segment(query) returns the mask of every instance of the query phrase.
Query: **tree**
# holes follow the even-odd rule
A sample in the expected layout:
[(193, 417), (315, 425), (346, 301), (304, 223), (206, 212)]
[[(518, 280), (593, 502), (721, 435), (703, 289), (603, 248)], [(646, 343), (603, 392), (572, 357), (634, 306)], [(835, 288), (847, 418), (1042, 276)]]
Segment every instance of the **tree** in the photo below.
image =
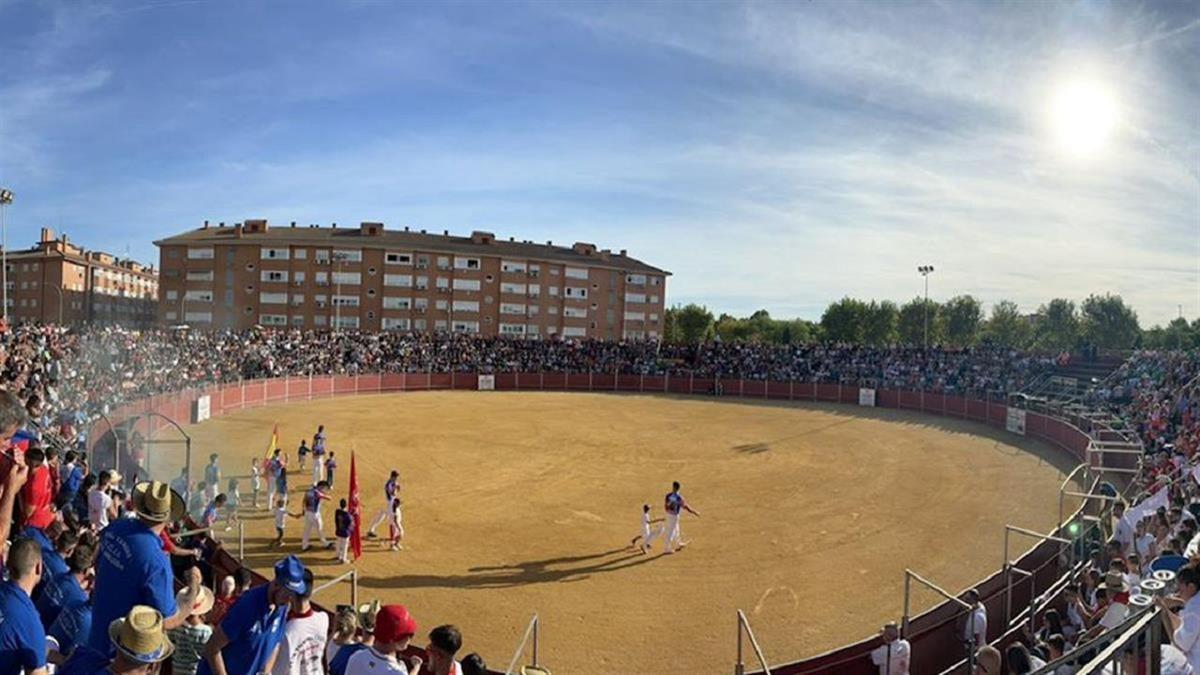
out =
[(1125, 304), (1121, 296), (1106, 294), (1102, 296), (1091, 295), (1081, 304), (1081, 333), (1085, 340), (1096, 347), (1104, 349), (1130, 349), (1135, 345), (1140, 335), (1140, 328), (1136, 312)]
[(721, 314), (713, 325), (713, 331), (723, 342), (742, 341), (750, 339), (752, 335), (752, 324), (745, 319), (740, 319), (729, 314)]
[(863, 341), (868, 306), (863, 301), (846, 297), (829, 305), (822, 316), (821, 325), (825, 339), (832, 342), (859, 343)]
[(976, 342), (982, 322), (983, 316), (980, 302), (971, 295), (959, 295), (949, 300), (942, 306), (941, 311), (944, 317), (946, 338), (949, 343), (955, 346), (964, 347), (970, 346)]
[(696, 344), (706, 339), (713, 324), (713, 314), (705, 307), (694, 304), (689, 304), (682, 307), (676, 307), (668, 310), (669, 319), (668, 323), (677, 334), (677, 340), (689, 344)]
[(993, 305), (991, 315), (985, 327), (986, 338), (996, 345), (1007, 347), (1015, 347), (1022, 348), (1027, 346), (1030, 340), (1031, 327), (1029, 322), (1021, 315), (1017, 304), (1007, 300), (1003, 300)]
[(1059, 351), (1073, 349), (1077, 343), (1079, 336), (1079, 321), (1073, 301), (1057, 297), (1039, 309), (1036, 331), (1036, 344), (1041, 348)]
[(899, 317), (899, 311), (892, 301), (885, 300), (881, 302), (872, 301), (865, 309), (864, 325), (862, 339), (864, 343), (875, 346), (885, 346), (895, 343), (897, 338), (897, 328)]
[(898, 324), (898, 335), (900, 343), (912, 346), (921, 346), (925, 344), (926, 326), (926, 317), (928, 321), (928, 344), (932, 346), (939, 343), (942, 323), (939, 319), (940, 309), (938, 303), (917, 297), (902, 306), (899, 311)]
[(788, 321), (776, 321), (778, 329), (772, 341), (782, 344), (806, 344), (815, 342), (821, 339), (820, 325), (801, 319), (795, 319)]

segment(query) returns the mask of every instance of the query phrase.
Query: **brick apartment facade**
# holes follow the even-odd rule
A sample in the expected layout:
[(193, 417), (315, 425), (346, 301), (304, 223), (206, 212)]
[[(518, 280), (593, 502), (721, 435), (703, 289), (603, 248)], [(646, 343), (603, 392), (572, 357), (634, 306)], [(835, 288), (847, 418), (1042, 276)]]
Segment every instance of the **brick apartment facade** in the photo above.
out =
[(222, 329), (242, 329), (256, 325), (323, 330), (336, 325), (344, 329), (426, 331), (442, 330), (537, 339), (553, 336), (614, 339), (656, 337), (662, 333), (667, 272), (629, 257), (624, 250), (616, 253), (579, 242), (570, 247), (496, 239), (492, 233), (476, 231), (467, 237), (386, 228), (382, 223), (366, 222), (357, 227), (275, 226), (262, 219), (231, 225), (209, 225), (155, 242), (160, 248), (159, 322)]
[(117, 324), (132, 327), (150, 326), (155, 323), (158, 292), (158, 276), (154, 268), (98, 251), (90, 251), (71, 243), (66, 234), (56, 238), (53, 230), (42, 228), (39, 242), (33, 248), (7, 251), (8, 316), (13, 323), (30, 320), (75, 325), (86, 323)]

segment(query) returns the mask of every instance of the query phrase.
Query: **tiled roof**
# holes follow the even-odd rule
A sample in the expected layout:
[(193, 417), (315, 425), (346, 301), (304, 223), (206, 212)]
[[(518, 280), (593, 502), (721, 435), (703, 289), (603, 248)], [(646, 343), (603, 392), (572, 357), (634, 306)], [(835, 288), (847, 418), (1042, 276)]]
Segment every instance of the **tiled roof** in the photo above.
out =
[(666, 271), (617, 252), (604, 253), (598, 250), (589, 254), (564, 246), (489, 238), (488, 244), (477, 242), (470, 237), (385, 229), (377, 235), (364, 234), (360, 227), (344, 227), (278, 226), (272, 225), (264, 232), (242, 232), (240, 239), (234, 226), (199, 228), (153, 242), (157, 245), (270, 245), (274, 244), (348, 246), (425, 251), (435, 253), (470, 254), (546, 261), (574, 265), (610, 268), (631, 272), (670, 275)]

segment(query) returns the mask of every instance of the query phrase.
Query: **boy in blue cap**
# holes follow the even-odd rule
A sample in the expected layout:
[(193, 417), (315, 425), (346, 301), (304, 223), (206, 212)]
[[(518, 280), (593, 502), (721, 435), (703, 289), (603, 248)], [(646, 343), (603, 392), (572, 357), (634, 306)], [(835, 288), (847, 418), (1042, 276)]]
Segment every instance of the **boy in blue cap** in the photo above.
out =
[(244, 593), (228, 611), (205, 648), (204, 659), (197, 671), (197, 675), (235, 675), (259, 673), (264, 667), (267, 660), (283, 637), (287, 621), (288, 607), (293, 594), (304, 594), (307, 590), (304, 565), (294, 556), (288, 556), (276, 563), (274, 580)]

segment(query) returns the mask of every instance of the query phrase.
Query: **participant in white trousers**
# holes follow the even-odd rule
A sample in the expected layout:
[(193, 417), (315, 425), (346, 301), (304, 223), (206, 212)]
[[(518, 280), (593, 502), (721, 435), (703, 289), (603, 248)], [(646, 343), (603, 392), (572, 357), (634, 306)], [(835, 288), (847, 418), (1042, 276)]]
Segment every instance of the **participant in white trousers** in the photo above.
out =
[(391, 550), (395, 551), (403, 549), (403, 545), (400, 543), (404, 536), (404, 529), (402, 523), (402, 507), (400, 498), (394, 498), (392, 502), (391, 510), (389, 518), (389, 529), (391, 545)]
[(389, 479), (385, 483), (384, 488), (385, 498), (380, 508), (373, 516), (367, 532), (367, 537), (372, 538), (376, 536), (375, 531), (379, 526), (388, 521), (391, 517), (393, 509), (393, 502), (397, 498), (399, 489), (399, 472), (392, 469)]
[(679, 522), (679, 518), (682, 511), (686, 511), (698, 517), (701, 515), (691, 507), (679, 492), (681, 485), (677, 481), (673, 483), (673, 490), (665, 496), (664, 507), (666, 514), (666, 523), (664, 531), (665, 543), (665, 552), (669, 554), (674, 552), (676, 546), (682, 548), (687, 542), (682, 542)]
[(304, 494), (304, 509), (305, 525), (302, 537), (302, 551), (308, 551), (311, 534), (315, 531), (323, 546), (329, 547), (330, 545), (323, 532), (323, 524), (320, 511), (321, 501), (332, 499), (327, 493), (328, 484), (322, 481)]
[[(639, 548), (644, 553), (648, 552), (651, 548), (653, 541), (663, 532), (663, 528), (654, 528), (652, 531), (651, 522), (650, 507), (648, 504), (643, 506), (641, 534), (633, 538), (631, 543)], [(640, 545), (637, 543), (641, 541)]]

